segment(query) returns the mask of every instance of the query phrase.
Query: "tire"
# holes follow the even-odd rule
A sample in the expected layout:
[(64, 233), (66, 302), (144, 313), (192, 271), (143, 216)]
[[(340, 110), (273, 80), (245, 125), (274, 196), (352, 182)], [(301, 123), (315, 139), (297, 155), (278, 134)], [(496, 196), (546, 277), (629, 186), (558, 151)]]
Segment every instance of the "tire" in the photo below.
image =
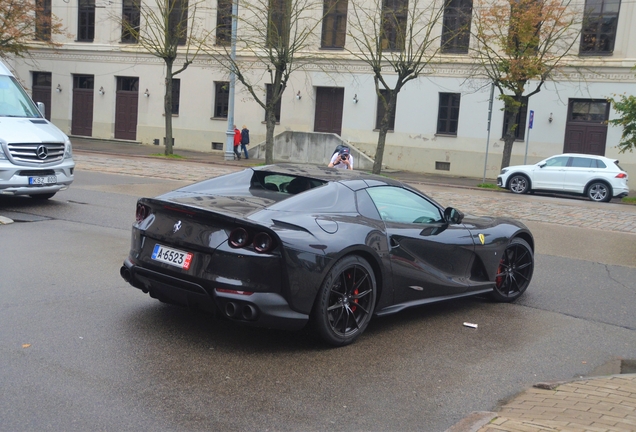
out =
[(514, 301), (524, 293), (531, 281), (534, 267), (534, 258), (532, 249), (526, 241), (520, 238), (515, 238), (510, 241), (504, 252), (497, 269), (497, 273), (495, 279), (495, 286), (491, 296), (495, 301), (502, 302), (510, 302)]
[(51, 193), (39, 194), (34, 194), (30, 195), (31, 198), (37, 200), (47, 200), (51, 198), (55, 195), (55, 192)]
[(327, 275), (320, 288), (314, 307), (312, 318), (314, 330), (320, 338), (329, 344), (336, 346), (344, 346), (352, 343), (364, 332), (370, 321), (375, 305), (377, 293), (377, 286), (374, 273), (369, 263), (361, 257), (352, 255), (343, 258), (336, 263)]
[(520, 175), (515, 175), (510, 178), (509, 183), (509, 188), (511, 192), (518, 194), (523, 194), (527, 193), (530, 189), (530, 184), (529, 180), (526, 176), (518, 174)]
[(591, 200), (597, 202), (609, 202), (612, 197), (612, 192), (610, 187), (604, 182), (599, 181), (592, 183), (588, 186), (586, 196)]

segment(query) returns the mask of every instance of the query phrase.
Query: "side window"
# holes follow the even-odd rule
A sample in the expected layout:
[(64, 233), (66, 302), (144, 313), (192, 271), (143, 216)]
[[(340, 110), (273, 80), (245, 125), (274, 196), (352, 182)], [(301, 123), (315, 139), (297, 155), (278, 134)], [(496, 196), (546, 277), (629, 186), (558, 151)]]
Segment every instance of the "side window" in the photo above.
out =
[(324, 16), (322, 26), (321, 47), (329, 49), (342, 49), (345, 43), (346, 33), (347, 14), (348, 0), (324, 0)]
[(174, 79), (173, 77), (172, 82), (172, 113), (173, 115), (177, 115), (179, 114), (179, 110), (180, 88), (180, 79)]
[(387, 222), (411, 224), (416, 223), (426, 223), (441, 222), (443, 217), (439, 209), (436, 205), (424, 198), (406, 189), (390, 186), (380, 186), (367, 189), (370, 196), (379, 212), (382, 219)]
[(84, 42), (91, 42), (94, 40), (95, 28), (95, 0), (79, 0), (78, 15), (78, 26), (77, 41)]
[(620, 4), (620, 0), (585, 0), (585, 9), (581, 33), (580, 54), (585, 55), (610, 55), (613, 53), (616, 36)]
[(215, 90), (214, 113), (214, 118), (228, 118), (229, 101), (229, 82), (215, 82)]
[(588, 158), (582, 157), (573, 157), (571, 162), (571, 166), (574, 167), (581, 168), (585, 168), (596, 167), (596, 161), (597, 160)]
[(558, 157), (552, 158), (546, 161), (546, 166), (551, 167), (565, 167), (567, 164), (569, 157), (565, 156), (561, 156), (563, 157)]

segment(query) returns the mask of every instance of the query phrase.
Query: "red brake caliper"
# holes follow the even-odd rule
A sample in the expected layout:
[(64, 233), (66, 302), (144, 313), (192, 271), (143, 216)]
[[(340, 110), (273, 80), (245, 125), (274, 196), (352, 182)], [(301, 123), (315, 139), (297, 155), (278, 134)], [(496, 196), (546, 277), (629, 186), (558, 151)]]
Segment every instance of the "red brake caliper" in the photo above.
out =
[(502, 283), (503, 283), (504, 277), (502, 274), (503, 267), (502, 266), (504, 260), (502, 259), (499, 264), (497, 271), (497, 275), (498, 274), (502, 276), (497, 276), (495, 281), (498, 288), (501, 287)]

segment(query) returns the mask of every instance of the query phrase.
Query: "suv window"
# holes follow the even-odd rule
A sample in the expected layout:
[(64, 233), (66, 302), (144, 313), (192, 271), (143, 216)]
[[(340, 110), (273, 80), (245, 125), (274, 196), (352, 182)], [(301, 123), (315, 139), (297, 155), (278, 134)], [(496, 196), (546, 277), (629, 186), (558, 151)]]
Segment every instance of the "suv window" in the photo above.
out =
[(565, 156), (558, 156), (560, 157), (556, 157), (546, 160), (545, 166), (552, 167), (565, 167), (567, 164), (569, 157)]
[(597, 168), (596, 159), (593, 159), (581, 157), (573, 157), (570, 166), (572, 167), (591, 168), (589, 167)]

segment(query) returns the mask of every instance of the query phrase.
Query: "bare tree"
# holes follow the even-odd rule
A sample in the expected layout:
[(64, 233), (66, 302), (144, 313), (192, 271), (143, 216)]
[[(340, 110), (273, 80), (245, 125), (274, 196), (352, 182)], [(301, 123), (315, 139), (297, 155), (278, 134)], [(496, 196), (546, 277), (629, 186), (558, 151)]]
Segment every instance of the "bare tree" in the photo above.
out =
[[(217, 29), (214, 46), (209, 48), (208, 52), (218, 65), (229, 72), (234, 72), (237, 79), (265, 111), (266, 123), (266, 144), (265, 159), (268, 164), (273, 163), (274, 134), (281, 100), (293, 73), (317, 58), (309, 49), (317, 40), (315, 29), (321, 21), (323, 2), (314, 0), (236, 0), (238, 4), (236, 47), (237, 53), (236, 59), (231, 56), (231, 39), (229, 35), (228, 23), (231, 19), (231, 12), (221, 15), (218, 24), (225, 18), (225, 25), (219, 25)], [(231, 1), (225, 0), (225, 8), (219, 7), (219, 13), (231, 5)], [(263, 83), (269, 84), (267, 90), (262, 87)]]
[(477, 66), (477, 75), (483, 74), (499, 89), (499, 97), (504, 103), (504, 117), (507, 128), (504, 134), (504, 147), (501, 168), (509, 166), (513, 144), (515, 140), (516, 118), (526, 99), (539, 92), (546, 81), (554, 79), (555, 75), (566, 65), (566, 57), (578, 40), (582, 11), (570, 0), (487, 0), (474, 9), (471, 53)]
[(59, 46), (52, 39), (52, 35), (63, 34), (64, 32), (61, 21), (51, 13), (51, 0), (1, 0), (0, 5), (0, 57), (6, 57), (9, 53), (20, 57), (28, 54), (29, 48), (33, 46), (31, 42), (36, 41), (43, 42), (51, 47)]
[(394, 121), (398, 94), (408, 82), (416, 79), (424, 74), (427, 66), (432, 62), (440, 48), (440, 33), (438, 25), (443, 14), (443, 3), (435, 0), (430, 1), (410, 0), (374, 0), (367, 2), (351, 2), (352, 10), (348, 24), (347, 35), (353, 46), (346, 50), (359, 60), (369, 65), (373, 75), (377, 97), (384, 107), (384, 114), (380, 122), (378, 141), (373, 168), (373, 173), (379, 174), (381, 171), (387, 133)]
[[(203, 4), (203, 0), (155, 0), (154, 4), (143, 4), (138, 0), (133, 0), (133, 6), (139, 12), (137, 20), (136, 14), (131, 14), (115, 17), (122, 27), (122, 39), (135, 42), (144, 50), (150, 54), (163, 60), (165, 64), (165, 84), (164, 105), (165, 127), (165, 155), (173, 155), (173, 136), (172, 125), (173, 101), (172, 97), (173, 89), (173, 77), (187, 69), (201, 52), (211, 31), (206, 30), (201, 19), (198, 15), (199, 7)], [(184, 56), (183, 61), (175, 71), (174, 67), (179, 56)]]

